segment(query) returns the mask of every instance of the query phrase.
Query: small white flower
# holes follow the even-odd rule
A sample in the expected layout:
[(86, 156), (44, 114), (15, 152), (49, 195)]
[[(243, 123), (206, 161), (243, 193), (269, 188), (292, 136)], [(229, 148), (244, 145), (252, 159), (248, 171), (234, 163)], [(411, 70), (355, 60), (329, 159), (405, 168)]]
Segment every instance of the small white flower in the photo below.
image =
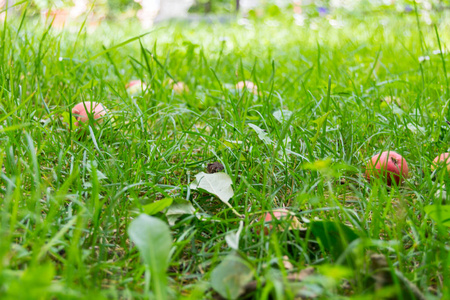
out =
[[(441, 54), (441, 50), (437, 49), (439, 50), (435, 50), (432, 52), (434, 55), (438, 55)], [(442, 51), (442, 54), (445, 54), (445, 51)]]
[(296, 25), (300, 26), (304, 26), (305, 24), (305, 17), (303, 15), (299, 14), (294, 14), (294, 20)]
[(319, 26), (314, 22), (313, 21), (310, 25), (310, 29), (315, 31), (319, 29)]
[(430, 60), (430, 57), (428, 56), (420, 56), (418, 59), (420, 64), (421, 63), (424, 61), (429, 60)]
[(329, 22), (330, 25), (335, 28), (339, 29), (344, 27), (343, 24), (343, 22), (338, 20), (332, 19), (330, 19)]
[(250, 21), (248, 19), (242, 18), (238, 20), (237, 23), (238, 25), (247, 26), (245, 25), (250, 25)]
[(272, 27), (278, 27), (280, 25), (278, 21), (270, 20), (266, 20), (265, 23), (267, 26)]

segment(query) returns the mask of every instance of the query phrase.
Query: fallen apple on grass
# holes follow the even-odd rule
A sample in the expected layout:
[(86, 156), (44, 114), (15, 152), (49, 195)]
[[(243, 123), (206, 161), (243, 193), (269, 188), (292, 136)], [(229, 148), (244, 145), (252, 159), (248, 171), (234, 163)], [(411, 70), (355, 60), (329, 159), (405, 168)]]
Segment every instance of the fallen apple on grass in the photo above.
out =
[(384, 180), (388, 186), (391, 186), (393, 181), (398, 185), (408, 176), (409, 169), (406, 160), (399, 154), (393, 151), (386, 151), (372, 157), (367, 165), (366, 174), (367, 179), (370, 181), (372, 177), (379, 178)]
[(173, 91), (179, 94), (181, 94), (189, 92), (189, 88), (188, 87), (185, 83), (181, 81), (175, 82), (174, 80), (170, 79), (169, 78), (167, 82), (170, 87), (171, 87)]
[(245, 88), (251, 92), (256, 95), (258, 94), (258, 90), (257, 85), (250, 81), (241, 81), (236, 84), (236, 89), (241, 90), (242, 90)]
[[(264, 219), (264, 234), (267, 235), (274, 229), (274, 225), (276, 225), (284, 220), (285, 220), (289, 223), (289, 227), (287, 228), (281, 224), (275, 228), (279, 231), (283, 231), (286, 229), (304, 229), (296, 216), (292, 214), (289, 210), (285, 209), (277, 209), (270, 212), (265, 213), (259, 220)], [(260, 231), (261, 230), (257, 229), (256, 231), (259, 235)]]
[(288, 210), (284, 209), (280, 209), (278, 210), (274, 210), (276, 211), (266, 213), (264, 217), (264, 222), (271, 222), (274, 218), (278, 220), (290, 215), (290, 213)]
[(131, 80), (130, 82), (125, 85), (127, 91), (130, 95), (134, 95), (138, 94), (147, 89), (147, 85), (140, 80)]
[(437, 170), (440, 168), (444, 168), (445, 165), (448, 172), (449, 170), (450, 172), (450, 153), (443, 153), (439, 155), (432, 161), (431, 168), (432, 171)]
[(82, 102), (75, 105), (72, 110), (72, 115), (78, 120), (75, 122), (75, 126), (79, 126), (83, 123), (89, 123), (89, 119), (92, 118), (98, 123), (102, 122), (103, 117), (107, 114), (107, 110), (102, 104), (95, 102), (85, 101), (87, 102)]

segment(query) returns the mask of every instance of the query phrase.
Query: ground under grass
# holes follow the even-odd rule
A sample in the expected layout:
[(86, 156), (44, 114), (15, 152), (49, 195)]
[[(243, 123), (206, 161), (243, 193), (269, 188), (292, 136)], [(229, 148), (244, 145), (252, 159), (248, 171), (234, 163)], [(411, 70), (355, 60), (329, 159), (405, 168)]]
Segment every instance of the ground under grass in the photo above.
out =
[[(134, 23), (104, 25), (92, 32), (80, 26), (62, 31), (43, 26), (37, 19), (10, 17), (0, 28), (0, 295), (2, 299), (178, 298), (187, 299), (235, 298), (272, 299), (312, 298), (317, 299), (358, 298), (437, 299), (450, 297), (449, 212), (445, 187), (449, 177), (443, 172), (431, 172), (430, 165), (435, 156), (448, 151), (450, 134), (448, 118), (449, 83), (447, 74), (449, 29), (447, 12), (437, 13), (435, 23), (429, 26), (414, 14), (345, 15), (332, 22), (325, 18), (315, 18), (298, 27), (290, 16), (226, 23), (164, 23), (147, 34)], [(411, 176), (400, 186), (386, 187), (382, 180), (367, 181), (364, 176), (365, 166), (370, 157), (385, 150), (397, 151), (407, 160)], [(82, 101), (100, 101), (109, 111), (103, 122), (76, 128), (71, 108)], [(195, 176), (217, 161), (225, 168), (209, 183), (213, 189), (223, 183), (232, 197), (195, 188)], [(278, 208), (288, 208), (294, 215), (269, 226), (261, 221), (262, 214)], [(149, 87), (131, 96), (124, 86), (132, 79), (140, 79)], [(256, 83), (257, 90), (235, 88), (237, 82), (247, 80)], [(169, 79), (184, 82), (188, 88), (180, 93), (173, 90)]]

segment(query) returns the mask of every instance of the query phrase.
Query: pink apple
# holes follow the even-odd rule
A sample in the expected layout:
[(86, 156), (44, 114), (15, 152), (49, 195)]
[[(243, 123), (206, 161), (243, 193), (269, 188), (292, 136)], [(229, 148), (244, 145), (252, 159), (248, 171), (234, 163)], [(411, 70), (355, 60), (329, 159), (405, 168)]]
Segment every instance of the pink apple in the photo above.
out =
[(288, 210), (284, 209), (280, 209), (278, 210), (274, 210), (276, 211), (266, 213), (265, 216), (264, 221), (267, 222), (271, 222), (273, 219), (273, 217), (278, 220), (283, 218), (284, 217), (289, 215), (290, 213)]
[(170, 78), (166, 81), (167, 83), (167, 85), (169, 85), (175, 93), (181, 94), (189, 92), (189, 88), (188, 87), (184, 82), (180, 81), (176, 82)]
[(180, 82), (175, 83), (172, 85), (172, 89), (177, 93), (181, 94), (185, 92), (188, 92), (189, 90), (187, 86), (184, 82), (178, 81)]
[(386, 151), (372, 157), (367, 166), (366, 172), (366, 176), (369, 181), (371, 177), (380, 178), (386, 181), (386, 184), (390, 187), (392, 183), (392, 178), (398, 186), (404, 179), (408, 177), (409, 168), (405, 159), (399, 154), (393, 151)]
[(445, 164), (447, 168), (447, 171), (450, 171), (450, 153), (444, 153), (439, 155), (433, 160), (433, 162), (431, 166), (431, 170), (434, 171), (434, 170), (444, 166)]
[(254, 94), (258, 95), (258, 90), (256, 85), (253, 82), (249, 81), (241, 81), (236, 84), (236, 89), (241, 90), (243, 90), (245, 88), (247, 89)]
[(78, 126), (82, 123), (88, 123), (89, 121), (89, 117), (91, 117), (95, 120), (98, 120), (98, 122), (102, 122), (102, 117), (106, 115), (107, 111), (107, 110), (102, 104), (95, 102), (85, 101), (87, 102), (83, 102), (79, 103), (73, 107), (72, 111), (72, 115), (79, 121), (74, 124)]
[(134, 95), (146, 90), (147, 88), (146, 84), (144, 83), (140, 80), (131, 80), (130, 82), (125, 85), (127, 86), (125, 86), (129, 94)]
[[(268, 236), (269, 232), (273, 229), (273, 227), (272, 223), (276, 223), (277, 221), (291, 216), (289, 211), (285, 209), (278, 209), (271, 212), (268, 212), (263, 215), (264, 219), (264, 234)], [(260, 230), (255, 231), (259, 234)]]

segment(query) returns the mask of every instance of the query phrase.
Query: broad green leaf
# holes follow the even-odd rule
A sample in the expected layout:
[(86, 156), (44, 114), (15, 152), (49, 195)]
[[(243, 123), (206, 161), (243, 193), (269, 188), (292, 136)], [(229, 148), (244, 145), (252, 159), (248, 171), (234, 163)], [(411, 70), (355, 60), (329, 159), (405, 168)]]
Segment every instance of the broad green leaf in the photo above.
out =
[(326, 158), (325, 160), (318, 160), (312, 163), (305, 163), (303, 167), (305, 169), (313, 170), (318, 171), (320, 171), (331, 168), (330, 167), (332, 162), (330, 158)]
[(319, 118), (313, 121), (311, 121), (317, 125), (317, 130), (315, 136), (309, 139), (311, 140), (313, 145), (315, 145), (320, 136), (320, 133), (324, 123), (326, 122), (328, 116), (331, 112), (330, 111), (328, 112)]
[(410, 123), (408, 123), (406, 127), (412, 132), (415, 134), (421, 133), (419, 134), (424, 134), (426, 133), (426, 129), (423, 127), (416, 124)]
[(353, 276), (353, 271), (351, 268), (341, 265), (330, 265), (326, 264), (326, 265), (317, 266), (320, 273), (328, 277), (332, 278), (336, 280), (340, 280), (348, 278), (352, 276)]
[(224, 143), (219, 145), (219, 150), (222, 150), (228, 147), (228, 148), (233, 149), (240, 149), (242, 146), (242, 141), (237, 141), (239, 140), (234, 141), (230, 140), (222, 139), (220, 140), (222, 143)]
[[(246, 115), (245, 119), (246, 118), (248, 120), (252, 121), (256, 121), (260, 120), (260, 116)], [(256, 94), (255, 97), (257, 97)]]
[(395, 104), (392, 105), (392, 110), (394, 114), (396, 114), (400, 116), (404, 114), (404, 112), (400, 107)]
[(360, 237), (349, 227), (341, 223), (336, 222), (332, 221), (315, 221), (310, 223), (310, 227), (312, 232), (316, 239), (320, 241), (323, 247), (332, 254), (333, 254), (334, 258), (338, 258), (344, 251), (350, 243)]
[(445, 226), (450, 227), (450, 205), (439, 205), (433, 204), (435, 205), (430, 205), (425, 207), (424, 209), (425, 211), (431, 219), (437, 223)]
[(187, 214), (191, 215), (195, 213), (195, 209), (192, 205), (191, 202), (183, 199), (175, 199), (172, 204), (167, 210), (165, 214), (168, 220), (169, 224), (169, 225), (173, 226), (174, 225), (176, 220), (181, 216)]
[(62, 113), (63, 121), (64, 122), (68, 124), (70, 124), (72, 121), (72, 124), (74, 124), (78, 121), (77, 120), (72, 114), (72, 118), (69, 112), (66, 111)]
[(237, 299), (244, 290), (244, 287), (253, 279), (253, 273), (252, 269), (246, 261), (235, 253), (231, 253), (225, 257), (223, 261), (211, 272), (211, 286), (216, 291), (225, 299)]
[(167, 279), (166, 273), (169, 263), (169, 255), (172, 245), (172, 237), (168, 225), (159, 219), (154, 217), (142, 214), (132, 221), (128, 229), (128, 233), (132, 242), (134, 243), (139, 250), (144, 262), (150, 271), (152, 285), (156, 298), (161, 299), (166, 299)]
[(225, 173), (221, 172), (211, 174), (207, 174), (202, 172), (194, 176), (197, 178), (190, 184), (190, 188), (196, 190), (203, 190), (218, 197), (223, 203), (228, 203), (229, 199), (233, 197), (234, 193), (232, 186), (232, 181), (229, 175)]
[(92, 172), (93, 167), (96, 170), (97, 180), (100, 180), (107, 179), (107, 176), (102, 172), (97, 169), (98, 167), (98, 163), (95, 161), (89, 161), (86, 165), (87, 170), (90, 172)]
[(154, 202), (143, 206), (143, 209), (145, 213), (149, 215), (153, 215), (163, 210), (168, 207), (172, 204), (173, 200), (172, 198), (165, 198), (161, 200), (159, 200)]
[(229, 247), (235, 250), (237, 250), (239, 249), (239, 245), (240, 235), (243, 229), (243, 221), (240, 221), (238, 230), (236, 231), (238, 232), (232, 232), (228, 233), (225, 237), (225, 239)]
[(166, 212), (166, 215), (177, 215), (188, 214), (192, 214), (195, 212), (195, 208), (192, 205), (190, 201), (182, 199), (175, 199)]
[(330, 158), (326, 158), (325, 160), (321, 160), (315, 161), (311, 163), (305, 163), (303, 166), (304, 169), (310, 170), (317, 171), (327, 176), (337, 177), (338, 173), (332, 168), (332, 162)]
[(291, 111), (287, 110), (278, 110), (273, 113), (274, 118), (278, 120), (281, 123), (283, 123), (289, 120), (291, 117), (293, 113)]
[(264, 143), (268, 145), (273, 143), (273, 142), (265, 131), (259, 127), (253, 124), (249, 123), (248, 125), (256, 132), (260, 140), (264, 142)]
[(358, 171), (355, 167), (342, 163), (338, 162), (334, 164), (330, 158), (325, 158), (327, 159), (315, 161), (311, 163), (306, 163), (303, 165), (303, 169), (317, 171), (327, 176), (337, 177), (341, 176), (342, 171), (344, 170), (353, 172), (357, 172)]

